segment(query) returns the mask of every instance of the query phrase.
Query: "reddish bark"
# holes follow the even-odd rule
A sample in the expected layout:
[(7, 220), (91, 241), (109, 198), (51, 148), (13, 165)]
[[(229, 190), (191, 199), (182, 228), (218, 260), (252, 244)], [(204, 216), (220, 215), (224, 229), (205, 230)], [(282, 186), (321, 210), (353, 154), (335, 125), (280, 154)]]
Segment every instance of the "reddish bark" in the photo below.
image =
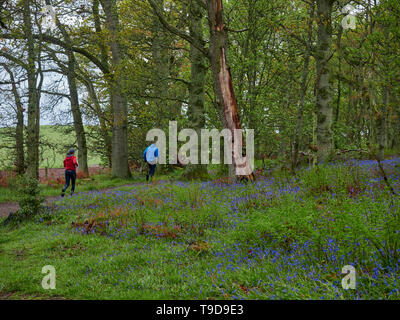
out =
[[(210, 57), (214, 78), (214, 87), (219, 107), (221, 108), (220, 113), (226, 128), (230, 130), (232, 134), (232, 150), (233, 154), (232, 161), (236, 175), (253, 180), (254, 176), (251, 169), (250, 164), (247, 158), (242, 159), (242, 155), (239, 151), (239, 146), (246, 147), (242, 135), (235, 136), (235, 129), (238, 130), (242, 129), (238, 109), (237, 101), (234, 90), (230, 69), (228, 65), (226, 52), (227, 50), (227, 31), (223, 22), (223, 7), (222, 0), (208, 0), (208, 9), (210, 25)], [(239, 143), (235, 143), (235, 138), (240, 139)]]

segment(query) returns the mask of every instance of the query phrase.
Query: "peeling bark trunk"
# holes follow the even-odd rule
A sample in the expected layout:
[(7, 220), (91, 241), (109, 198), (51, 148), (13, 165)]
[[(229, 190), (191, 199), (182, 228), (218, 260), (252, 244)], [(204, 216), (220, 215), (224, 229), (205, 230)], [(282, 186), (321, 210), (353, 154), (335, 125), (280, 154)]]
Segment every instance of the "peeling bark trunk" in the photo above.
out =
[(232, 181), (239, 172), (246, 173), (242, 176), (253, 180), (252, 169), (246, 156), (244, 163), (240, 163), (241, 153), (237, 149), (240, 143), (235, 143), (235, 138), (241, 139), (243, 148), (245, 147), (242, 135), (235, 137), (234, 130), (241, 129), (241, 125), (238, 112), (237, 101), (235, 95), (230, 70), (227, 61), (227, 43), (228, 37), (223, 20), (223, 5), (222, 0), (207, 0), (208, 14), (210, 29), (210, 52), (209, 52), (214, 82), (214, 88), (216, 96), (217, 105), (219, 106), (221, 117), (225, 128), (230, 129), (232, 136), (232, 166), (229, 167), (229, 177)]

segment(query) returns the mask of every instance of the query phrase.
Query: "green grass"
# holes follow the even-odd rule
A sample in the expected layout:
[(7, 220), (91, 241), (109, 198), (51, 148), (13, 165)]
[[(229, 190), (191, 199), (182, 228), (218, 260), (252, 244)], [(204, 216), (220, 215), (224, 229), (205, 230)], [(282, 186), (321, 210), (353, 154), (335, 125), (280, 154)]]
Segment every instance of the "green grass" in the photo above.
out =
[[(131, 179), (126, 179), (112, 178), (108, 175), (102, 174), (93, 176), (90, 180), (83, 180), (77, 179), (76, 186), (76, 192), (84, 192), (100, 190), (110, 188), (114, 188), (120, 186), (134, 183), (143, 178), (138, 176), (136, 176)], [(14, 202), (18, 201), (19, 196), (16, 187), (7, 187), (9, 188), (0, 187), (0, 203), (9, 202)], [(56, 186), (50, 186), (46, 184), (40, 184), (41, 194), (46, 197), (55, 196), (60, 195), (61, 188), (63, 187), (63, 183)]]
[[(400, 199), (391, 196), (371, 161), (358, 168), (352, 166), (326, 167), (300, 172), (298, 177), (287, 177), (280, 180), (278, 176), (259, 180), (254, 184), (221, 185), (210, 182), (202, 183), (167, 182), (156, 184), (138, 184), (105, 193), (91, 193), (61, 200), (51, 212), (35, 217), (19, 226), (2, 227), (0, 234), (0, 295), (15, 292), (15, 298), (31, 298), (60, 297), (71, 299), (326, 299), (400, 299), (398, 288), (400, 257)], [(357, 271), (357, 289), (345, 291), (341, 286), (341, 270), (344, 265), (353, 265)], [(41, 268), (50, 264), (56, 268), (56, 290), (44, 290), (41, 286), (42, 277)], [(385, 164), (390, 181), (396, 190), (400, 189), (399, 172), (394, 161)], [(360, 184), (360, 193), (351, 188)]]
[[(107, 174), (94, 175), (87, 179), (77, 179), (76, 184), (75, 193), (80, 192), (101, 191), (101, 190), (123, 186), (145, 181), (145, 173), (141, 174), (137, 172), (132, 172), (132, 178), (126, 179), (114, 178)], [(18, 191), (13, 179), (10, 184), (10, 187), (5, 188), (0, 186), (0, 203), (11, 202), (17, 202), (19, 198)], [(46, 183), (40, 183), (41, 194), (45, 197), (58, 196), (64, 184), (64, 179), (61, 184), (54, 184), (50, 185)], [(163, 174), (156, 177), (161, 180), (170, 180), (174, 175), (167, 175)], [(121, 187), (120, 190), (125, 190)], [(176, 172), (175, 175), (177, 178)]]

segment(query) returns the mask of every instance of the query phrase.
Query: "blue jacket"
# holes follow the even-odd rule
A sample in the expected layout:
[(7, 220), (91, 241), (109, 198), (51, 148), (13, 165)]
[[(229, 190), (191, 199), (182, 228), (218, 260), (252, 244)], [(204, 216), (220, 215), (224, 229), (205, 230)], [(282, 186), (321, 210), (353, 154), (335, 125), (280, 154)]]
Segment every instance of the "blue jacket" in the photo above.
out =
[(155, 162), (159, 155), (159, 151), (157, 147), (153, 144), (152, 144), (146, 148), (143, 154), (143, 157), (144, 161), (149, 162)]

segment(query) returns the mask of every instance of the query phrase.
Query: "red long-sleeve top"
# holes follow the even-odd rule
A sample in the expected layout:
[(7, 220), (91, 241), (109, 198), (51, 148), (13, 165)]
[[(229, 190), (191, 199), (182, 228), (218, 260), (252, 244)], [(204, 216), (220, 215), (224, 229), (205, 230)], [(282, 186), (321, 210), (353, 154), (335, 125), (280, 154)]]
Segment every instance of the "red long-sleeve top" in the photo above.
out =
[(67, 156), (64, 160), (64, 166), (66, 170), (71, 170), (75, 171), (78, 166), (78, 164), (75, 156)]

